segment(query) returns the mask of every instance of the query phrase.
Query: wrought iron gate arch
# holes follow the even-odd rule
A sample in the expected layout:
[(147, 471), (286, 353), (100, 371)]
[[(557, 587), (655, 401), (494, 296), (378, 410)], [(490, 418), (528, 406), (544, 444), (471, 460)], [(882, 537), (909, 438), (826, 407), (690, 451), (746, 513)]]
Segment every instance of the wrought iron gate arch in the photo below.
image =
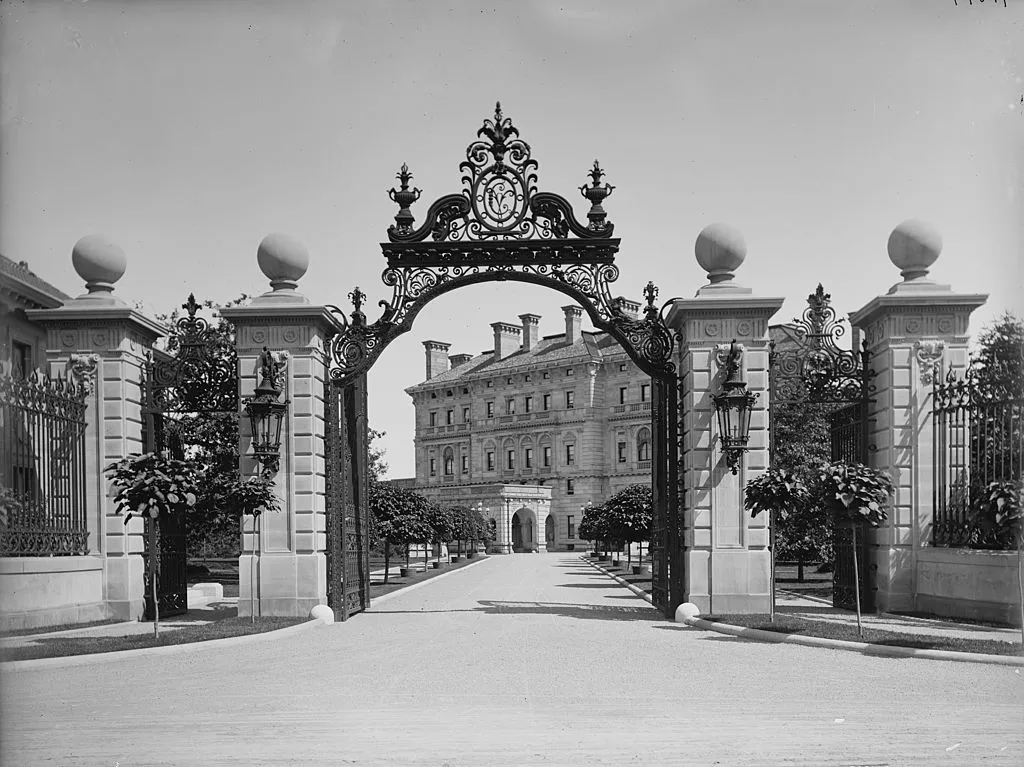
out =
[[(330, 372), (327, 386), (328, 522), (328, 601), (341, 619), (368, 605), (368, 513), (366, 493), (366, 374), (389, 343), (410, 330), (417, 315), (433, 300), (460, 287), (487, 282), (516, 281), (551, 288), (577, 301), (596, 327), (612, 336), (652, 381), (652, 462), (657, 541), (652, 540), (654, 602), (670, 615), (681, 598), (682, 573), (678, 566), (671, 581), (667, 556), (677, 545), (677, 398), (674, 338), (655, 303), (659, 291), (650, 281), (644, 291), (647, 305), (641, 318), (626, 314), (623, 297), (612, 297), (609, 287), (620, 275), (613, 261), (620, 242), (602, 204), (615, 187), (600, 183), (604, 173), (596, 159), (580, 192), (590, 203), (586, 225), (576, 218), (571, 205), (562, 195), (537, 191), (536, 159), (498, 103), (493, 119), (486, 119), (460, 166), (464, 190), (438, 198), (429, 208), (419, 228), (409, 207), (420, 198), (421, 190), (409, 187), (412, 175), (404, 163), (397, 177), (401, 185), (388, 194), (400, 208), (381, 248), (387, 262), (381, 281), (392, 288), (391, 300), (377, 302), (383, 313), (371, 324), (362, 309), (367, 297), (358, 287), (348, 294), (354, 308), (348, 316), (338, 307), (331, 307), (343, 329), (325, 343)], [(338, 567), (343, 551), (346, 565)]]
[[(231, 416), (237, 419), (239, 406), (239, 385), (234, 345), (216, 347), (219, 335), (206, 319), (197, 314), (200, 308), (192, 293), (181, 307), (186, 312), (174, 322), (178, 335), (176, 353), (159, 353), (158, 357), (150, 355), (143, 369), (141, 395), (144, 452), (166, 452), (177, 458), (183, 458), (186, 446), (176, 432), (166, 429), (169, 418), (187, 415)], [(159, 561), (158, 597), (161, 617), (187, 613), (187, 581), (186, 518), (183, 512), (160, 516), (158, 563)], [(144, 617), (151, 618), (154, 614), (150, 587), (147, 582)], [(147, 516), (146, 525), (152, 524)]]
[[(814, 293), (810, 294), (801, 317), (793, 320), (794, 348), (778, 350), (774, 338), (770, 343), (769, 359), (770, 423), (770, 464), (775, 468), (778, 450), (775, 422), (778, 408), (794, 404), (828, 406), (831, 460), (867, 464), (869, 454), (874, 448), (868, 441), (868, 406), (872, 401), (874, 371), (870, 366), (870, 354), (865, 340), (860, 351), (842, 349), (838, 343), (846, 332), (831, 304), (831, 297), (819, 282)], [(856, 600), (852, 556), (855, 549), (861, 572), (869, 572), (862, 526), (847, 526), (835, 527), (834, 542), (833, 604), (838, 607), (853, 608)], [(869, 578), (865, 577), (861, 585), (861, 603), (867, 610), (873, 606), (873, 590)]]

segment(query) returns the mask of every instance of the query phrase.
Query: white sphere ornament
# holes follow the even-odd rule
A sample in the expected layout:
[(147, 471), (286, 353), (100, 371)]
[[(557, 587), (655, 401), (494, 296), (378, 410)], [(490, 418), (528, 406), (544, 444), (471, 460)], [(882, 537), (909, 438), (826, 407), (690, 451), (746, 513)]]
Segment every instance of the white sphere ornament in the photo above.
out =
[(125, 273), (127, 261), (124, 251), (104, 235), (88, 235), (78, 240), (72, 249), (72, 263), (74, 268), (85, 283), (89, 293), (109, 293), (113, 291), (113, 286)]
[(334, 612), (332, 608), (324, 604), (320, 604), (313, 607), (310, 612), (309, 617), (312, 620), (318, 620), (327, 625), (332, 625), (335, 621)]
[(723, 223), (714, 223), (705, 227), (697, 237), (695, 245), (695, 254), (697, 262), (708, 274), (709, 281), (714, 284), (733, 280), (734, 272), (746, 259), (747, 247), (743, 234), (733, 227)]
[(258, 265), (270, 282), (271, 287), (276, 291), (294, 291), (309, 267), (309, 253), (302, 243), (288, 235), (273, 233), (263, 238), (258, 247), (257, 256)]
[(686, 623), (688, 619), (698, 618), (701, 615), (699, 609), (693, 603), (685, 602), (678, 606), (675, 612), (675, 622), (680, 623)]
[(927, 275), (930, 267), (938, 258), (942, 249), (942, 238), (934, 227), (920, 220), (909, 219), (896, 226), (888, 238), (888, 252), (891, 262), (900, 269), (904, 280), (922, 279)]

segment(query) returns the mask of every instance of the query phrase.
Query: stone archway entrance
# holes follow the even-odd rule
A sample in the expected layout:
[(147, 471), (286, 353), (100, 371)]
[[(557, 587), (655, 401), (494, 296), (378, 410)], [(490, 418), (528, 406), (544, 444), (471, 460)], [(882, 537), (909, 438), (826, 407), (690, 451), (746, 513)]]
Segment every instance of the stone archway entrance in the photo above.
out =
[[(368, 296), (356, 287), (349, 295), (355, 309), (348, 316), (336, 307), (331, 307), (344, 329), (327, 344), (331, 379), (326, 383), (327, 461), (328, 602), (341, 620), (369, 605), (366, 404), (366, 374), (386, 346), (411, 329), (414, 319), (431, 300), (456, 288), (489, 281), (520, 281), (552, 288), (577, 301), (597, 328), (614, 338), (652, 382), (652, 469), (655, 518), (651, 543), (654, 603), (670, 617), (683, 597), (677, 428), (678, 395), (676, 369), (672, 358), (675, 339), (656, 304), (658, 289), (648, 282), (642, 320), (629, 315), (621, 297), (613, 298), (608, 287), (619, 277), (614, 261), (620, 243), (602, 205), (615, 188), (600, 181), (605, 174), (596, 160), (590, 173), (591, 183), (578, 189), (590, 205), (586, 224), (579, 222), (565, 197), (537, 190), (537, 165), (528, 146), (498, 103), (493, 119), (486, 119), (460, 165), (464, 190), (435, 199), (419, 227), (410, 209), (422, 192), (410, 186), (412, 175), (404, 164), (389, 195), (399, 208), (382, 249), (387, 261), (382, 281), (393, 289), (391, 301), (380, 301), (382, 317), (370, 324), (361, 309)], [(504, 545), (512, 548), (511, 525)]]
[(536, 526), (533, 514), (525, 507), (513, 513), (511, 524), (512, 547), (514, 552), (529, 552), (537, 550), (536, 533)]

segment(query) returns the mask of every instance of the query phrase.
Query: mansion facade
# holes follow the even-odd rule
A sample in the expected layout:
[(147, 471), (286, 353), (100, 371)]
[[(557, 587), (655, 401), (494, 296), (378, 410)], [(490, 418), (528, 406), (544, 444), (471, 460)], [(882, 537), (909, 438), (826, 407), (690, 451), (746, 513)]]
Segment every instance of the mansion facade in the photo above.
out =
[[(450, 344), (425, 340), (426, 380), (406, 390), (415, 405), (415, 480), (402, 482), (435, 501), (476, 508), (497, 524), (497, 550), (572, 550), (582, 543), (576, 532), (586, 506), (601, 503), (631, 484), (651, 482), (651, 379), (632, 362), (619, 344), (607, 333), (582, 330), (582, 308), (564, 306), (564, 333), (539, 336), (540, 315), (520, 314), (520, 323), (493, 322), (494, 348), (477, 355), (449, 353)], [(624, 309), (635, 317), (640, 305), (626, 301)]]

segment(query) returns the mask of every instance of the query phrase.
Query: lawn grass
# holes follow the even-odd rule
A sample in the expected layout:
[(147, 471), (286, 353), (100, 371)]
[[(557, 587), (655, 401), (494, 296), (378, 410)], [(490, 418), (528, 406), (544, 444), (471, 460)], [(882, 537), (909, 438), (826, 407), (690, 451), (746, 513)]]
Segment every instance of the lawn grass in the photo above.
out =
[(406, 579), (393, 574), (389, 576), (387, 585), (383, 584), (382, 580), (383, 576), (376, 576), (371, 586), (371, 606), (374, 599), (413, 584), (434, 578), (444, 573), (459, 569), (477, 562), (487, 556), (482, 554), (478, 554), (472, 559), (460, 558), (459, 562), (450, 564), (443, 562), (440, 568), (434, 569), (430, 565), (426, 571), (414, 569), (418, 566), (422, 566), (422, 560), (411, 562), (412, 571)]
[(118, 619), (103, 619), (100, 620), (82, 623), (68, 624), (62, 624), (50, 626), (0, 631), (0, 639), (21, 636), (31, 635), (43, 633), (50, 633), (109, 625), (125, 622)]
[(54, 637), (41, 639), (29, 646), (0, 648), (0, 661), (5, 662), (41, 658), (60, 657), (109, 652), (192, 643), (262, 633), (279, 629), (305, 622), (307, 618), (285, 617), (262, 617), (253, 622), (248, 618), (228, 618), (181, 629), (165, 630), (155, 640), (151, 633), (124, 636)]
[(866, 642), (872, 644), (997, 655), (1024, 656), (1021, 644), (1003, 641), (901, 633), (865, 627), (859, 636), (855, 625), (808, 620), (794, 616), (776, 614), (774, 623), (765, 615), (737, 615), (725, 614), (713, 616), (699, 616), (706, 620), (732, 625), (786, 634), (816, 637), (854, 642)]

